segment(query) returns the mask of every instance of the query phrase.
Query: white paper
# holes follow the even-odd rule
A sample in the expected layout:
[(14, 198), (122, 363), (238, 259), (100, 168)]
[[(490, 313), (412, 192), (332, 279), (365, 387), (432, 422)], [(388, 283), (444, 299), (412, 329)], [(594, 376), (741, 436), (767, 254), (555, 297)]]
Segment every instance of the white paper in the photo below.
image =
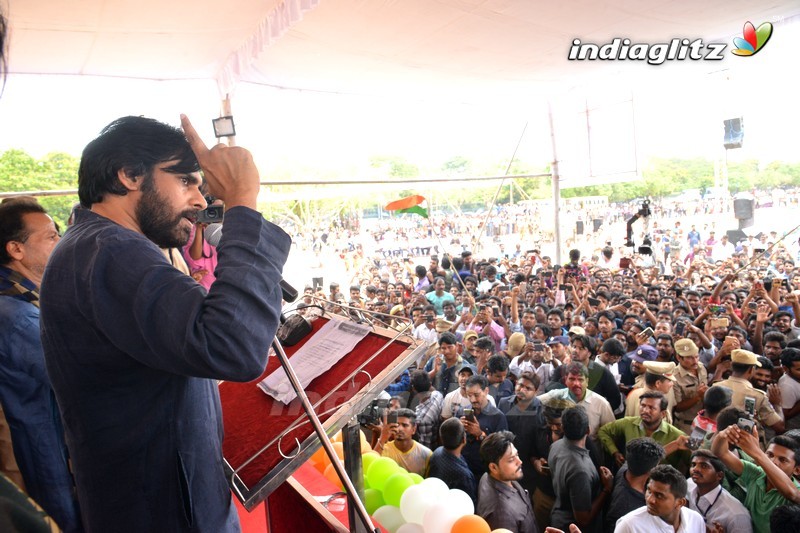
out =
[[(331, 319), (304, 345), (291, 357), (290, 361), (301, 385), (304, 389), (317, 377), (329, 369), (353, 349), (372, 329), (369, 325), (364, 325), (349, 321), (342, 321)], [(274, 371), (257, 385), (276, 400), (286, 404), (294, 400), (297, 396), (282, 366)]]

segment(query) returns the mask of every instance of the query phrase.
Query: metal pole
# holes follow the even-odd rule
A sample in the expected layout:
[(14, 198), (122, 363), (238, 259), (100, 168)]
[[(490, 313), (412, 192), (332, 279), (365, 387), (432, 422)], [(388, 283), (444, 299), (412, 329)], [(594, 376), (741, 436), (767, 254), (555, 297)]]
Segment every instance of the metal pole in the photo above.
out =
[(553, 123), (552, 103), (548, 103), (548, 114), (552, 146), (552, 152), (551, 175), (553, 195), (554, 215), (555, 230), (554, 231), (554, 237), (556, 249), (554, 263), (561, 264), (561, 243), (560, 212), (560, 187), (559, 180), (558, 163), (555, 134)]
[[(338, 458), (326, 433), (293, 369), (283, 348), (277, 339), (273, 339), (273, 348), (297, 395), (300, 399), (303, 407), (329, 458), (344, 486), (346, 492), (351, 495), (350, 502), (355, 505), (357, 513), (368, 530), (375, 533), (380, 533), (380, 530), (375, 527), (370, 518), (362, 501), (357, 495), (357, 491)], [(350, 530), (354, 530), (353, 523)]]

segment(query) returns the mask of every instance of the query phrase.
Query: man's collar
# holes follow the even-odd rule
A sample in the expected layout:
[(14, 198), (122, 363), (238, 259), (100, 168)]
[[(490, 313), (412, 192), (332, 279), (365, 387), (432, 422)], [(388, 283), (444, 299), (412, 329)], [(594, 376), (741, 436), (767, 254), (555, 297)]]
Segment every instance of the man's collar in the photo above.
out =
[(21, 273), (4, 266), (0, 266), (0, 295), (11, 297), (19, 300), (28, 302), (38, 307), (39, 305), (39, 299), (38, 286), (32, 281), (26, 278)]

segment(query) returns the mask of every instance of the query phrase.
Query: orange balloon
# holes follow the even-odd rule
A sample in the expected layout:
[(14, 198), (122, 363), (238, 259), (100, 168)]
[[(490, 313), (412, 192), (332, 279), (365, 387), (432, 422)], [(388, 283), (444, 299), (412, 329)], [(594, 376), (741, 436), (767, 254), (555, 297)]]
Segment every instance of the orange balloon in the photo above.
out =
[(491, 529), (487, 522), (481, 517), (477, 515), (465, 515), (457, 520), (453, 525), (451, 529), (451, 533), (491, 533)]
[(330, 439), (332, 443), (338, 442), (342, 442), (343, 440), (343, 435), (341, 430), (338, 432)]
[(333, 464), (329, 464), (325, 470), (323, 475), (327, 479), (332, 483), (341, 489), (343, 488), (343, 484), (339, 478)]
[(323, 473), (325, 469), (330, 462), (327, 460), (327, 456), (325, 452), (324, 448), (320, 447), (309, 459), (312, 465), (321, 473)]
[(344, 460), (344, 456), (343, 443), (339, 442), (333, 442), (332, 445), (336, 454), (337, 457), (342, 461)]

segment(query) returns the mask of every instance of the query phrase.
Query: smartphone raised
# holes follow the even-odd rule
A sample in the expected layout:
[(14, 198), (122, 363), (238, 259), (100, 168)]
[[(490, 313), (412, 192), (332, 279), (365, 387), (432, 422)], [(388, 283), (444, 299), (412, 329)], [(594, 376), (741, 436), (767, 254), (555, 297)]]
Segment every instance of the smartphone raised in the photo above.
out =
[(642, 331), (640, 335), (646, 335), (648, 338), (654, 336), (654, 332), (652, 328), (651, 327), (647, 327)]
[(464, 411), (464, 415), (467, 420), (471, 422), (475, 422), (474, 412), (472, 408), (465, 408)]
[(394, 411), (389, 411), (387, 415), (387, 423), (392, 424), (396, 424), (398, 421), (398, 414), (396, 410), (392, 410)]

